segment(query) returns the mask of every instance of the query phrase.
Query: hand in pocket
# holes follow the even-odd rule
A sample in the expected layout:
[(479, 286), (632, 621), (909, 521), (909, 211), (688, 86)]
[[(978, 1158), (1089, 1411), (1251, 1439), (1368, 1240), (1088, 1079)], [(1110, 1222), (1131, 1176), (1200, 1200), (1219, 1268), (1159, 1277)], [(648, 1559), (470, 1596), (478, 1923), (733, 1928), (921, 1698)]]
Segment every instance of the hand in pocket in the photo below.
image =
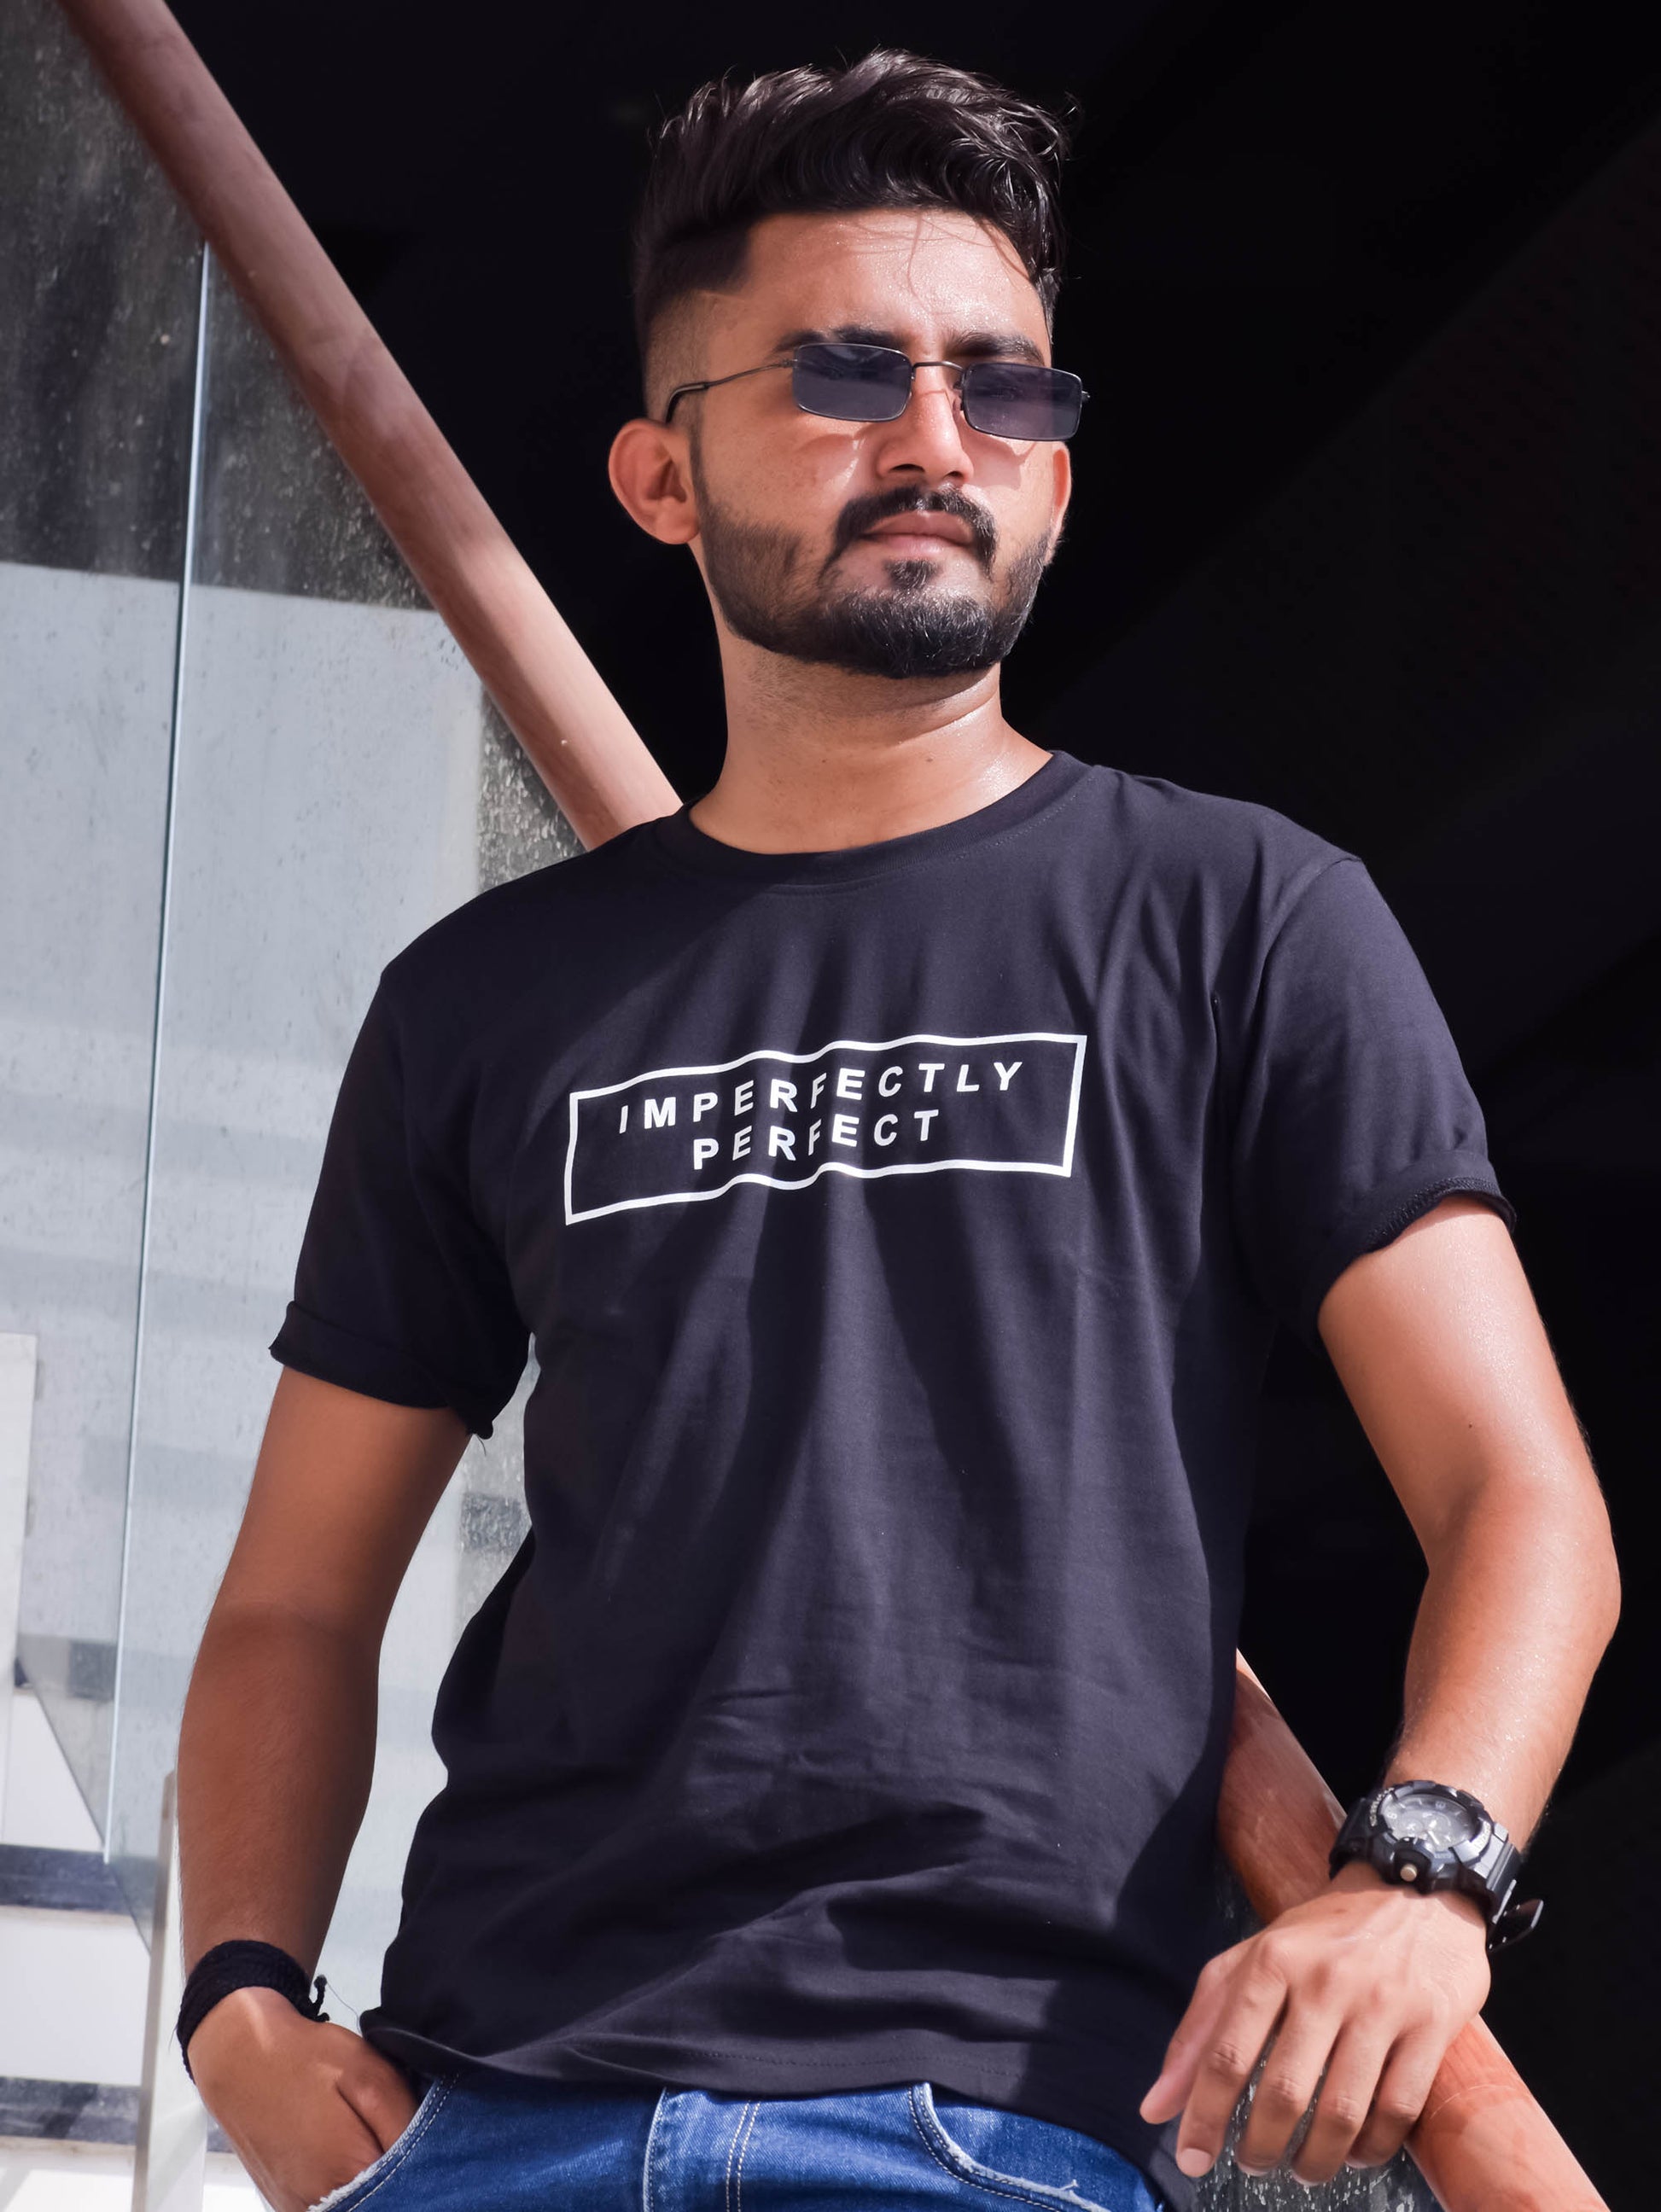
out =
[(404, 2072), (356, 2035), (339, 2027), (308, 2020), (273, 1990), (249, 1988), (234, 1991), (207, 2014), (192, 2039), (189, 2061), (204, 2105), (225, 2130), (251, 2178), (274, 2212), (303, 2212), (355, 2179), (395, 2142), (412, 2119), (420, 2100)]

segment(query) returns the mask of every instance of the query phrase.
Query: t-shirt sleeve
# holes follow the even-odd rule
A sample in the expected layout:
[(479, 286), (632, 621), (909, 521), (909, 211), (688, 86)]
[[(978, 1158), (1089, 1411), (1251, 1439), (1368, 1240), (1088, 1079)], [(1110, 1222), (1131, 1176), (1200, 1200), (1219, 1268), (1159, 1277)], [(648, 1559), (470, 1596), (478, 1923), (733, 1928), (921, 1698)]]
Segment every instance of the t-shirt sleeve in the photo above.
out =
[(469, 1202), (466, 1161), (422, 1123), (433, 1102), (412, 1097), (398, 1017), (384, 978), (352, 1048), (334, 1109), (318, 1183), (297, 1265), (294, 1299), (270, 1350), (286, 1366), (372, 1396), (413, 1407), (450, 1406), (482, 1437), (512, 1394), (527, 1358), (528, 1330), (518, 1312), (502, 1257)]
[(1244, 1065), (1232, 1139), (1236, 1224), (1255, 1281), (1269, 1308), (1312, 1347), (1319, 1345), (1316, 1316), (1328, 1290), (1354, 1258), (1385, 1245), (1445, 1196), (1465, 1192), (1488, 1202), (1514, 1231), (1515, 1218), (1488, 1162), (1482, 1116), (1439, 1007), (1406, 938), (1360, 861), (1348, 855), (1333, 861), (1305, 887), (1281, 925), (1263, 960), (1244, 1042)]

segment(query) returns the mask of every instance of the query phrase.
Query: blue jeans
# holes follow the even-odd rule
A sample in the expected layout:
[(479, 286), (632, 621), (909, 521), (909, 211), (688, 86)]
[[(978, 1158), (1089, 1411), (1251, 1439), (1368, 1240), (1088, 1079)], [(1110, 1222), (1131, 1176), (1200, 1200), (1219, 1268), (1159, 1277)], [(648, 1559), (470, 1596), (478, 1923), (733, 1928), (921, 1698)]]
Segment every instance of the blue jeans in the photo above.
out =
[(1141, 2172), (1116, 2152), (1081, 2133), (932, 2090), (928, 2083), (818, 2096), (757, 2099), (690, 2090), (635, 2091), (473, 2075), (434, 2081), (405, 2134), (364, 2172), (322, 2203), (334, 2212), (861, 2212), (1033, 2206), (1045, 2212), (1161, 2212), (1161, 2202)]

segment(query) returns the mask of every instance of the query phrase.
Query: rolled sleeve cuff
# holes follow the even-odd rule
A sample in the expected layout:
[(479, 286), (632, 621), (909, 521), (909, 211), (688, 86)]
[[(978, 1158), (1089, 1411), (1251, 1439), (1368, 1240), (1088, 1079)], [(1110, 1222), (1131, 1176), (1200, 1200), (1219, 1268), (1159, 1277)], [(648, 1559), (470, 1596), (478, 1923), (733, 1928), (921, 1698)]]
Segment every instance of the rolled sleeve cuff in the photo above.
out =
[(313, 1377), (385, 1401), (419, 1408), (451, 1407), (480, 1438), (491, 1435), (495, 1409), (485, 1392), (439, 1378), (401, 1348), (346, 1330), (290, 1302), (282, 1327), (268, 1349), (281, 1364)]
[(1492, 1166), (1481, 1152), (1454, 1151), (1420, 1161), (1372, 1189), (1350, 1211), (1326, 1242), (1307, 1277), (1293, 1327), (1311, 1348), (1321, 1347), (1317, 1320), (1323, 1300), (1338, 1278), (1356, 1258), (1389, 1244), (1415, 1220), (1449, 1196), (1467, 1194), (1487, 1202), (1500, 1217), (1514, 1237), (1518, 1224), (1515, 1209), (1499, 1188)]

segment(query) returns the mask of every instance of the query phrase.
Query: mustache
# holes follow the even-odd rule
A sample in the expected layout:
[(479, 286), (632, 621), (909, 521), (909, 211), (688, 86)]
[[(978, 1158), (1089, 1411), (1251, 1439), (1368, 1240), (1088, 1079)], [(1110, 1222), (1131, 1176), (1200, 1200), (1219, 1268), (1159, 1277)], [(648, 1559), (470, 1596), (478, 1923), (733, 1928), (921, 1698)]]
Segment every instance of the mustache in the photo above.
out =
[(848, 502), (837, 520), (830, 552), (821, 569), (821, 576), (853, 543), (879, 524), (896, 516), (914, 514), (942, 514), (962, 520), (971, 532), (971, 550), (982, 568), (990, 573), (997, 544), (997, 526), (983, 508), (961, 493), (950, 489), (923, 494), (904, 485), (887, 491), (863, 495)]

